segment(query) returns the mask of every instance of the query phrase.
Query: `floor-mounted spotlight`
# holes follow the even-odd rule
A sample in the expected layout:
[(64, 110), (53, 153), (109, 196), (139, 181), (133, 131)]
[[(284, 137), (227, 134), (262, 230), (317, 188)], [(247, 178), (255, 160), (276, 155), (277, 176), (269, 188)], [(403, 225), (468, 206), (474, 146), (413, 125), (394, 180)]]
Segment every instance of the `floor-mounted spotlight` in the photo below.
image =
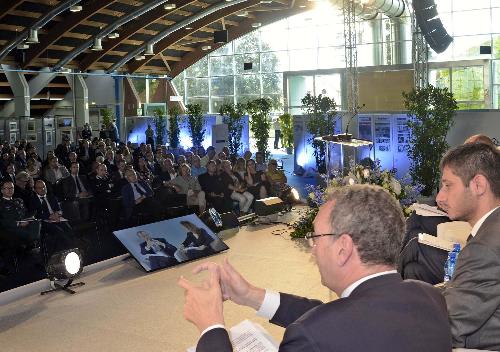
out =
[[(81, 253), (76, 247), (75, 249), (63, 250), (52, 255), (48, 261), (46, 268), (47, 275), (50, 281), (53, 289), (41, 292), (41, 295), (62, 290), (71, 294), (76, 292), (69, 288), (83, 286), (84, 282), (74, 283), (73, 285), (73, 280), (83, 271), (83, 263)], [(62, 281), (67, 280), (65, 284), (61, 285), (58, 281)]]
[(30, 29), (29, 31), (29, 35), (25, 42), (29, 44), (35, 44), (39, 43), (38, 36), (38, 30), (36, 29)]
[(168, 3), (164, 5), (164, 9), (167, 10), (172, 10), (176, 8), (176, 4), (170, 3)]
[(71, 6), (69, 10), (71, 11), (69, 12), (78, 12), (82, 11), (83, 7), (80, 5), (74, 5), (72, 6)]
[(102, 45), (102, 39), (97, 37), (95, 39), (94, 37), (94, 42), (92, 47), (91, 50), (96, 51), (101, 51), (103, 50)]
[(148, 43), (144, 52), (144, 55), (147, 56), (153, 56), (155, 55), (154, 50), (154, 44)]

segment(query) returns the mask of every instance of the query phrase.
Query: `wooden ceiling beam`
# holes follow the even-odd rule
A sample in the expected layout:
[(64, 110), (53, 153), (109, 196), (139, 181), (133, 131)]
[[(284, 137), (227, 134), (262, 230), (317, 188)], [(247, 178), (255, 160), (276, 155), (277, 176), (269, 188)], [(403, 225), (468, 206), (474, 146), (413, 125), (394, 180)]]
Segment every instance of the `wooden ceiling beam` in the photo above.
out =
[(67, 33), (74, 29), (76, 27), (82, 22), (89, 19), (93, 15), (111, 4), (116, 2), (116, 0), (97, 0), (85, 6), (81, 12), (73, 13), (70, 15), (64, 21), (60, 22), (51, 29), (49, 34), (41, 37), (40, 39), (40, 43), (34, 46), (27, 51), (24, 67), (28, 66), (44, 52), (46, 48), (53, 44)]
[(2, 0), (0, 3), (0, 20), (4, 17), (9, 14), (9, 12), (13, 10), (24, 1), (22, 0)]
[[(189, 30), (182, 28), (164, 38), (155, 44), (155, 48), (158, 52), (162, 52), (172, 45), (175, 44), (189, 35), (215, 22), (219, 21), (223, 18), (232, 14), (259, 4), (260, 0), (250, 0), (224, 8), (200, 19), (190, 24), (191, 29)], [(128, 72), (133, 73), (139, 70), (150, 62), (156, 56), (148, 56), (145, 60), (132, 62), (128, 62)]]
[(171, 11), (161, 10), (160, 9), (148, 12), (143, 16), (142, 16), (136, 21), (131, 22), (120, 31), (120, 37), (118, 38), (106, 40), (103, 44), (103, 50), (89, 53), (80, 61), (80, 70), (84, 71), (102, 58), (110, 51), (114, 49), (132, 36), (140, 30), (144, 29), (151, 24), (157, 21), (167, 14), (173, 13), (183, 8), (196, 2), (195, 0), (173, 0), (172, 3), (176, 4), (176, 9)]

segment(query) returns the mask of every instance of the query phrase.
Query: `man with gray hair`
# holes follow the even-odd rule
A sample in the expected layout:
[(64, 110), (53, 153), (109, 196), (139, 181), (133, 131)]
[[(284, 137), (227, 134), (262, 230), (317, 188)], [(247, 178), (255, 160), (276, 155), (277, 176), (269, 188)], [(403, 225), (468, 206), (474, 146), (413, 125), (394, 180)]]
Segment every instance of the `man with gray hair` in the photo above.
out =
[(446, 285), (444, 293), (448, 309), (454, 347), (500, 351), (500, 183), (500, 153), (494, 146), (483, 143), (470, 143), (453, 148), (441, 160), (441, 188), (436, 198), (438, 205), (448, 213), (449, 219), (467, 221), (472, 227), (471, 234), (458, 257), (454, 273), (451, 279)]
[(213, 263), (202, 264), (194, 271), (209, 270), (209, 279), (199, 287), (182, 278), (177, 282), (187, 292), (183, 315), (201, 331), (201, 337), (197, 346), (197, 352), (213, 351), (224, 352), (232, 351), (228, 333), (224, 327), (223, 300), (229, 299), (238, 304), (248, 306), (258, 310), (257, 314), (269, 318), (271, 322), (286, 328), (279, 351), (314, 351), (359, 352), (363, 351), (434, 352), (451, 351), (451, 338), (445, 303), (438, 290), (428, 284), (416, 281), (403, 281), (394, 269), (399, 252), (405, 225), (401, 207), (393, 197), (381, 187), (368, 185), (355, 185), (335, 190), (329, 199), (320, 209), (314, 221), (314, 232), (306, 235), (321, 276), (321, 283), (336, 293), (341, 298), (327, 303), (259, 288), (249, 283), (226, 261), (220, 266)]

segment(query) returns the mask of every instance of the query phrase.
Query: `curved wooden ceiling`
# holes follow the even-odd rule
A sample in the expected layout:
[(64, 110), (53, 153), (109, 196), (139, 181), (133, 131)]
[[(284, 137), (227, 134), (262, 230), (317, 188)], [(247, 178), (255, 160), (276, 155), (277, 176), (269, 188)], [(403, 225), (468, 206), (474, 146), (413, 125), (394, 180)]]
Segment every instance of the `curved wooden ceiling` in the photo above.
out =
[[(184, 23), (190, 16), (196, 16), (216, 4), (227, 3), (227, 7), (197, 20), (185, 27), (177, 30), (154, 44), (156, 55), (147, 57), (142, 61), (130, 60), (116, 70), (132, 73), (166, 74), (173, 77), (211, 51), (217, 49), (221, 44), (213, 44), (213, 33), (225, 26), (229, 33), (229, 40), (233, 40), (255, 29), (252, 24), (258, 22), (264, 25), (290, 16), (312, 8), (313, 3), (306, 0), (247, 0), (233, 5), (229, 2), (217, 0), (169, 0), (164, 3), (126, 23), (116, 30), (120, 37), (112, 39), (106, 37), (102, 39), (103, 51), (92, 51), (90, 47), (70, 60), (65, 66), (82, 71), (107, 70), (139, 47), (143, 46), (160, 33), (179, 23)], [(118, 20), (157, 0), (82, 0), (79, 4), (84, 8), (81, 12), (66, 11), (55, 17), (38, 31), (39, 44), (31, 44), (28, 50), (13, 49), (0, 63), (34, 71), (42, 67), (53, 67), (87, 41), (111, 26)], [(0, 5), (0, 49), (29, 29), (34, 22), (65, 0), (1, 0)], [(164, 4), (175, 4), (176, 8), (172, 10), (165, 10)], [(202, 46), (210, 45), (212, 49), (203, 51)]]

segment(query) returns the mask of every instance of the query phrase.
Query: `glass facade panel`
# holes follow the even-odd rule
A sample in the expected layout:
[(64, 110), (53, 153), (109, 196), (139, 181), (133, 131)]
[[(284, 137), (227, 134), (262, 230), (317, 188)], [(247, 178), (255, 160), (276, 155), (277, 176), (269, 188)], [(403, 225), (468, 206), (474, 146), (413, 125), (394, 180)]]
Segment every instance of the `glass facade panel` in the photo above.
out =
[(276, 73), (272, 74), (263, 74), (262, 77), (262, 82), (263, 94), (283, 94), (283, 75), (279, 73)]
[[(453, 12), (453, 35), (456, 36), (464, 35), (483, 34), (491, 33), (491, 20), (490, 9), (485, 10), (476, 10), (460, 12)], [(474, 24), (472, 25), (471, 21), (474, 21)]]
[(259, 41), (260, 34), (259, 36), (260, 31), (256, 30), (251, 32), (244, 36), (234, 41), (234, 47), (235, 53), (251, 53), (258, 52), (260, 49), (259, 45), (260, 39)]
[(262, 51), (272, 51), (287, 50), (287, 41), (283, 39), (288, 37), (288, 31), (284, 29), (275, 29), (272, 26), (269, 31), (261, 31), (261, 43)]
[(435, 0), (435, 4), (437, 5), (437, 9), (439, 14), (447, 12), (451, 12), (451, 8), (452, 2), (454, 0)]
[(188, 97), (191, 96), (208, 96), (209, 90), (208, 78), (188, 78), (190, 79), (186, 79), (186, 93)]
[(261, 68), (262, 72), (281, 72), (289, 70), (289, 59), (287, 51), (281, 51), (279, 52), (269, 52), (261, 53), (260, 57), (261, 63)]
[(450, 82), (450, 69), (446, 68), (447, 69), (434, 69), (429, 71), (429, 83), (439, 88), (449, 88), (447, 89), (451, 91)]
[(206, 55), (205, 57), (201, 59), (189, 67), (185, 70), (187, 78), (188, 77), (207, 77), (208, 75), (208, 58)]
[(318, 46), (318, 42), (316, 36), (317, 31), (315, 27), (306, 27), (302, 28), (297, 28), (289, 29), (288, 34), (288, 49), (292, 50), (295, 49), (300, 49), (315, 48)]
[[(235, 60), (235, 66), (236, 74), (249, 73), (259, 73), (260, 71), (260, 62), (259, 55), (258, 53), (256, 54), (248, 54), (236, 55), (234, 56)], [(248, 70), (248, 66), (246, 70), (245, 69), (245, 63), (250, 63), (252, 64), (252, 68)]]
[(294, 50), (289, 52), (290, 66), (290, 70), (292, 71), (309, 70), (313, 70), (317, 68), (317, 49), (305, 49), (301, 50)]
[(343, 47), (331, 47), (327, 48), (318, 48), (318, 69), (342, 68), (345, 67), (345, 52)]
[(232, 104), (234, 101), (234, 96), (226, 96), (222, 97), (212, 96), (210, 100), (211, 107), (210, 110), (213, 113), (218, 113), (220, 108), (223, 104)]
[(211, 57), (210, 60), (210, 72), (211, 76), (230, 75), (234, 74), (233, 67), (233, 56), (220, 56), (218, 57)]
[(453, 57), (456, 59), (465, 58), (469, 59), (478, 58), (484, 58), (484, 56), (480, 55), (480, 46), (485, 45), (491, 45), (491, 35), (482, 35), (480, 36), (475, 36), (455, 37), (453, 43)]
[(204, 98), (198, 97), (188, 97), (187, 100), (187, 104), (197, 104), (201, 105), (203, 114), (204, 113), (208, 113), (209, 111), (209, 101), (208, 97)]
[(341, 104), (341, 74), (331, 74), (327, 75), (315, 75), (315, 95), (322, 94), (323, 96), (327, 96), (335, 100), (335, 101), (339, 107)]
[(234, 76), (225, 76), (223, 77), (215, 77), (211, 79), (211, 95), (215, 96), (228, 95), (233, 95), (234, 93)]
[(475, 66), (473, 67), (464, 67), (454, 68), (452, 71), (452, 91), (454, 96), (461, 108), (477, 108), (484, 107), (484, 102), (485, 98), (484, 94), (483, 73), (483, 66)]
[(215, 50), (211, 53), (211, 56), (218, 56), (229, 55), (233, 53), (232, 47), (233, 49), (232, 43), (229, 43)]
[(182, 73), (172, 79), (172, 83), (176, 89), (179, 95), (184, 97), (185, 95), (185, 93), (184, 78)]
[(244, 95), (255, 94), (260, 95), (261, 92), (259, 76), (255, 75), (243, 75), (239, 76), (236, 76), (236, 93), (239, 95)]
[(314, 81), (313, 76), (292, 76), (288, 78), (288, 96), (289, 94), (288, 101), (290, 107), (298, 107), (302, 106), (301, 99), (308, 93), (314, 94)]
[(467, 0), (455, 0), (452, 2), (453, 10), (454, 11), (472, 10), (475, 9), (485, 9), (490, 7), (490, 0), (473, 0), (475, 1)]

